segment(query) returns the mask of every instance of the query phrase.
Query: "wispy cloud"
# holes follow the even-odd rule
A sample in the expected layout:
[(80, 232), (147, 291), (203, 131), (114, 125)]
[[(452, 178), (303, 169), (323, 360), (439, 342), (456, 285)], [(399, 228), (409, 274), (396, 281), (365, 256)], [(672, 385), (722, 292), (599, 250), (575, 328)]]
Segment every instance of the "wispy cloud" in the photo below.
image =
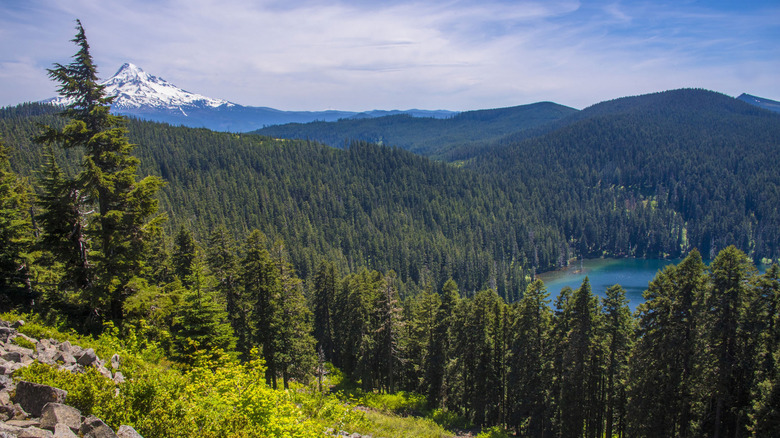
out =
[(457, 1), (434, 2), (418, 0), (381, 3), (363, 0), (285, 2), (238, 0), (131, 0), (120, 2), (32, 0), (0, 5), (0, 39), (13, 42), (0, 48), (0, 106), (53, 95), (54, 85), (46, 85), (45, 67), (67, 60), (72, 51), (73, 20), (78, 17), (83, 22), (101, 73), (106, 77), (127, 60), (188, 90), (244, 104), (293, 109), (449, 108), (465, 109), (506, 106), (548, 99), (580, 108), (613, 97), (691, 86), (709, 88), (734, 95), (743, 91), (780, 99), (780, 84), (774, 75), (780, 67), (778, 47), (780, 9), (768, 3), (757, 9), (715, 10), (707, 3), (669, 3), (630, 1)]

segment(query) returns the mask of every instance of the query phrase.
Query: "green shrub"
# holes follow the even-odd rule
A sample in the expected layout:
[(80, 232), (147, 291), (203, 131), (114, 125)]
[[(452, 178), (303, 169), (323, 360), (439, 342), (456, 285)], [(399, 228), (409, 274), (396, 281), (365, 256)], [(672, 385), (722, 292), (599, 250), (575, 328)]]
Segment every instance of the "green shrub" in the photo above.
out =
[(16, 345), (21, 346), (19, 347), (35, 350), (37, 346), (30, 341), (22, 337), (16, 336), (18, 337), (13, 338), (11, 342)]
[(509, 436), (504, 430), (497, 426), (496, 426), (486, 429), (479, 433), (476, 438), (509, 438)]
[(428, 416), (436, 423), (447, 429), (459, 429), (463, 430), (472, 428), (473, 424), (465, 417), (454, 412), (443, 409), (436, 409)]
[(391, 394), (365, 393), (359, 399), (359, 404), (363, 405), (367, 407), (385, 412), (390, 412), (402, 415), (407, 415), (414, 414), (419, 415), (426, 410), (426, 401), (425, 397), (419, 394), (402, 391)]

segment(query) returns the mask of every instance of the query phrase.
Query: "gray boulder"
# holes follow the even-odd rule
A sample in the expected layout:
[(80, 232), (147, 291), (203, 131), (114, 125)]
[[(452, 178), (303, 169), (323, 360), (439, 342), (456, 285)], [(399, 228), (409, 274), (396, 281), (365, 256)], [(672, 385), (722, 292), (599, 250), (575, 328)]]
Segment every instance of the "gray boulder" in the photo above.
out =
[(110, 359), (111, 367), (113, 370), (117, 370), (119, 368), (120, 364), (120, 358), (118, 354), (114, 354)]
[(0, 389), (11, 389), (11, 390), (16, 387), (15, 386), (11, 377), (4, 375), (0, 374)]
[(78, 364), (85, 366), (87, 366), (91, 364), (97, 360), (97, 356), (92, 348), (87, 348), (83, 353), (77, 360)]
[(13, 401), (18, 404), (27, 412), (35, 417), (39, 417), (44, 406), (48, 403), (63, 403), (66, 397), (67, 392), (61, 389), (24, 381), (20, 381), (17, 385), (15, 394)]
[(60, 343), (58, 347), (59, 350), (64, 352), (66, 351), (71, 354), (73, 354), (73, 348), (69, 341), (65, 341), (61, 343)]
[(138, 433), (133, 427), (126, 425), (121, 425), (118, 430), (116, 434), (118, 438), (143, 438), (143, 436)]
[(53, 438), (79, 438), (68, 426), (61, 424), (57, 424), (55, 427)]
[[(4, 433), (9, 434), (6, 436), (10, 436), (15, 438), (21, 429), (20, 427), (12, 426), (5, 423), (0, 423), (0, 433)], [(0, 437), (2, 436), (1, 434)]]
[(74, 431), (78, 431), (81, 425), (81, 412), (76, 408), (66, 405), (58, 403), (47, 403), (42, 410), (40, 427), (46, 429), (54, 431), (57, 424), (64, 424)]
[(43, 348), (43, 349), (39, 347), (34, 357), (36, 359), (40, 362), (45, 364), (52, 365), (56, 363), (54, 359), (55, 355), (60, 354), (56, 350)]
[(64, 351), (60, 350), (55, 353), (53, 357), (54, 362), (61, 362), (66, 365), (72, 365), (76, 363), (76, 358), (71, 354), (69, 350)]
[(53, 433), (47, 430), (41, 429), (37, 427), (30, 427), (21, 429), (16, 437), (20, 438), (53, 438)]
[(17, 351), (10, 351), (2, 355), (3, 359), (9, 362), (21, 363), (22, 361), (23, 355), (21, 352)]
[(83, 421), (79, 430), (79, 434), (84, 438), (117, 438), (117, 436), (112, 429), (101, 420), (93, 415), (91, 415)]
[(13, 329), (9, 327), (0, 327), (0, 342), (7, 342), (9, 339), (11, 337), (17, 333), (16, 330)]
[(102, 376), (108, 379), (112, 379), (112, 375), (110, 371), (104, 366), (101, 364), (97, 362), (93, 363), (93, 365), (98, 371)]
[(10, 419), (25, 419), (29, 417), (28, 413), (24, 411), (18, 403), (12, 404), (7, 404), (0, 406), (0, 414), (2, 414)]

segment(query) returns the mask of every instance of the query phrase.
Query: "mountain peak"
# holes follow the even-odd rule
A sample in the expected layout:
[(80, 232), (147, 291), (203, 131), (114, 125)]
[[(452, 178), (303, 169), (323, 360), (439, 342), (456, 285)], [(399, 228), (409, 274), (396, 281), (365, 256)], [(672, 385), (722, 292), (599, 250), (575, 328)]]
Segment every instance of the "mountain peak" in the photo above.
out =
[(120, 78), (127, 79), (134, 79), (132, 78), (145, 79), (150, 76), (139, 67), (134, 64), (130, 63), (124, 63), (119, 69), (112, 77), (112, 79)]

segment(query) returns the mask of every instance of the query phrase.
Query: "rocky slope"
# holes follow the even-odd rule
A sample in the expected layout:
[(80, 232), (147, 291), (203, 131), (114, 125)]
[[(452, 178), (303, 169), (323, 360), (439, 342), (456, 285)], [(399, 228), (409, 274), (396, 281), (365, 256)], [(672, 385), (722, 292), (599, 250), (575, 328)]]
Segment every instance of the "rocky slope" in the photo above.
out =
[(0, 320), (0, 438), (67, 438), (74, 437), (97, 438), (143, 438), (132, 427), (123, 425), (116, 432), (94, 415), (84, 416), (77, 409), (67, 405), (67, 392), (61, 389), (24, 381), (16, 381), (10, 377), (14, 371), (37, 362), (51, 365), (75, 373), (85, 372), (88, 367), (94, 367), (100, 374), (120, 384), (124, 379), (120, 368), (120, 358), (116, 354), (108, 361), (100, 359), (90, 347), (86, 349), (52, 339), (35, 339), (20, 333), (17, 329), (25, 323), (21, 320), (11, 324)]

